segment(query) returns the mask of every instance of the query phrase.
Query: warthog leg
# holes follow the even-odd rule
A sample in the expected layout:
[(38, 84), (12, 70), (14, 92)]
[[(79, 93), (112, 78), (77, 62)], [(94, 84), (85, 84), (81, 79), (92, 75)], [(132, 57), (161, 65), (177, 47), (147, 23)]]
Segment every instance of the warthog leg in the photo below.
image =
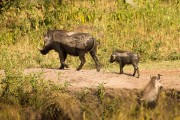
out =
[(119, 63), (120, 69), (120, 74), (121, 74), (125, 73), (123, 71), (124, 63), (123, 65), (120, 61)]
[(60, 59), (60, 63), (61, 65), (59, 69), (64, 69), (64, 67), (68, 68), (68, 66), (65, 62), (65, 61), (67, 57), (67, 53), (62, 54), (64, 55), (64, 57), (60, 57), (60, 53), (59, 55)]
[(85, 58), (85, 53), (84, 52), (80, 52), (79, 55), (80, 60), (81, 62), (77, 69), (75, 69), (79, 71), (84, 65), (86, 61)]
[(135, 77), (136, 71), (136, 65), (133, 65), (134, 69), (133, 77), (134, 75)]
[(97, 71), (99, 72), (100, 70), (99, 60), (98, 59), (95, 52), (94, 51), (90, 51), (90, 54), (94, 61), (96, 66)]
[(139, 71), (139, 67), (137, 65), (137, 69), (138, 79), (140, 75)]
[(64, 69), (64, 67), (68, 68), (68, 66), (65, 62), (65, 60), (67, 56), (66, 52), (65, 54), (61, 52), (59, 52), (60, 63), (61, 65), (59, 69)]
[(138, 77), (138, 79), (140, 75), (139, 74), (139, 69), (138, 65), (134, 64), (133, 63), (134, 71), (133, 75), (134, 77), (137, 71)]

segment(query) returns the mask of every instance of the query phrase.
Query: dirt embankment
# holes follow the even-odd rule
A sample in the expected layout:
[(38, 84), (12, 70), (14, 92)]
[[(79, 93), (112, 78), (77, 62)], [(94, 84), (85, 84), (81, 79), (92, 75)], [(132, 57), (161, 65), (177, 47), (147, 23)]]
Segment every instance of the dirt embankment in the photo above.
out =
[(44, 73), (41, 75), (44, 79), (53, 81), (58, 83), (62, 83), (66, 82), (70, 84), (69, 89), (78, 90), (78, 89), (87, 88), (94, 88), (103, 83), (105, 88), (120, 89), (124, 88), (127, 89), (143, 89), (150, 79), (150, 75), (155, 75), (160, 74), (162, 75), (161, 80), (162, 86), (163, 84), (164, 89), (173, 89), (180, 90), (180, 69), (168, 70), (167, 69), (161, 70), (145, 70), (141, 71), (141, 73), (140, 78), (138, 78), (134, 77), (129, 74), (121, 74), (110, 72), (106, 72), (100, 71), (102, 72), (96, 72), (96, 70), (83, 70), (77, 71), (73, 69), (60, 70), (56, 69), (52, 69), (34, 68), (24, 70), (25, 74), (32, 74), (40, 72)]
[[(141, 70), (140, 78), (133, 77), (127, 72), (129, 74), (119, 74), (115, 72), (105, 72), (101, 71), (96, 73), (96, 70), (84, 70), (77, 71), (74, 69), (68, 69), (64, 70), (52, 69), (34, 68), (24, 69), (24, 74), (39, 74), (44, 79), (64, 84), (66, 81), (69, 85), (67, 94), (62, 94), (66, 96), (61, 97), (61, 92), (54, 94), (56, 97), (50, 97), (54, 99), (48, 99), (47, 104), (47, 108), (44, 109), (46, 113), (50, 109), (58, 110), (51, 115), (49, 114), (45, 114), (47, 118), (49, 117), (53, 119), (57, 117), (62, 117), (62, 119), (68, 118), (81, 120), (82, 116), (86, 118), (93, 119), (101, 119), (101, 116), (104, 111), (110, 115), (108, 116), (112, 116), (112, 110), (116, 111), (117, 110), (121, 110), (122, 113), (117, 113), (115, 119), (117, 119), (119, 114), (123, 114), (127, 120), (130, 117), (129, 112), (137, 114), (136, 116), (140, 116), (139, 119), (141, 118), (141, 109), (135, 111), (128, 108), (134, 106), (137, 104), (137, 98), (139, 98), (142, 92), (140, 92), (149, 81), (150, 79), (150, 75), (154, 75), (161, 74), (161, 82), (165, 90), (164, 91), (159, 100), (160, 101), (155, 111), (161, 111), (162, 115), (158, 118), (162, 118), (161, 116), (166, 116), (166, 119), (172, 119), (172, 116), (178, 118), (179, 118), (179, 111), (175, 112), (175, 110), (179, 110), (180, 82), (180, 69), (174, 69), (169, 70), (165, 69), (157, 70), (159, 69), (147, 70)], [(102, 94), (106, 97), (101, 98), (101, 93), (98, 94), (97, 89), (92, 89), (102, 85), (103, 83), (105, 88), (104, 94)], [(29, 115), (37, 116), (39, 113), (42, 118), (44, 114), (40, 114), (41, 112), (44, 113), (43, 111), (32, 114), (31, 110)], [(5, 75), (4, 71), (0, 71), (0, 78)], [(51, 107), (52, 100), (54, 101), (55, 105)], [(156, 119), (157, 114), (154, 117), (152, 113), (152, 119)], [(82, 105), (84, 106), (83, 113), (81, 113)], [(111, 117), (108, 119), (112, 119)], [(57, 98), (59, 94), (58, 99)]]

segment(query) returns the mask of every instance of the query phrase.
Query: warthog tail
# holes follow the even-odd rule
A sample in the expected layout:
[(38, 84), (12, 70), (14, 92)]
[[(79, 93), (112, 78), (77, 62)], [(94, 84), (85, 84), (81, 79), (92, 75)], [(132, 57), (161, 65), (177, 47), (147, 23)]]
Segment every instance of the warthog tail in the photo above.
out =
[(91, 39), (93, 40), (93, 45), (90, 51), (94, 51), (93, 50), (97, 51), (97, 44), (96, 39), (92, 37)]

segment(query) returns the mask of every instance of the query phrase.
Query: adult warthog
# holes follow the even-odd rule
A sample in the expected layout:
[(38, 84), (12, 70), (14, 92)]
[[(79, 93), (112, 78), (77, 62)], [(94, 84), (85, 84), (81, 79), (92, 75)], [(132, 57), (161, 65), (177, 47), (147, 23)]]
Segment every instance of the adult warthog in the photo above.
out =
[(96, 55), (97, 49), (97, 44), (96, 39), (89, 34), (90, 33), (72, 32), (64, 30), (48, 30), (48, 31), (44, 36), (44, 46), (42, 50), (39, 51), (44, 55), (46, 55), (50, 50), (54, 50), (59, 53), (60, 63), (61, 65), (59, 69), (64, 69), (64, 67), (68, 68), (68, 66), (65, 62), (66, 58), (67, 58), (67, 54), (75, 56), (79, 56), (81, 62), (77, 69), (78, 70), (80, 70), (82, 68), (86, 61), (85, 59), (85, 55), (88, 51), (89, 52), (93, 59), (95, 63), (97, 71), (100, 71), (100, 68), (99, 61)]

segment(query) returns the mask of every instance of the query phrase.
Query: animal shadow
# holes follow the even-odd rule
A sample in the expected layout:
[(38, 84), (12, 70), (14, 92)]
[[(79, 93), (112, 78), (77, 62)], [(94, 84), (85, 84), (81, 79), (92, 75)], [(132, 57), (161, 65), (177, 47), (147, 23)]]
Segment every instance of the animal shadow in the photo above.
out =
[[(112, 72), (113, 74), (124, 75), (134, 77), (133, 75), (129, 73), (125, 73), (121, 74), (118, 72)], [(137, 78), (138, 78), (138, 77), (137, 76)]]

